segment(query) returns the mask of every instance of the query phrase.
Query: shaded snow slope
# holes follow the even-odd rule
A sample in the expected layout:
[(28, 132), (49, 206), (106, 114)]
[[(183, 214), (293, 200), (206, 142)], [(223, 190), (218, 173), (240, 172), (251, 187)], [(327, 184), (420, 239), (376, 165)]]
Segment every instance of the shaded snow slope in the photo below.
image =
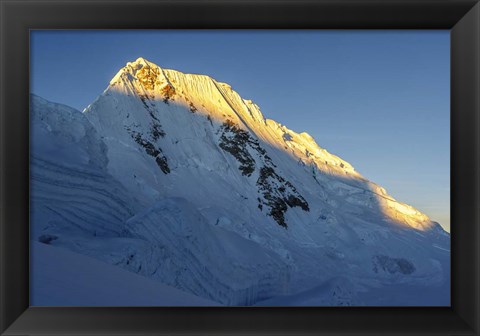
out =
[(288, 266), (273, 252), (263, 248), (258, 244), (246, 239), (235, 233), (218, 226), (211, 226), (196, 208), (185, 199), (175, 198), (169, 198), (157, 202), (151, 207), (128, 220), (127, 229), (133, 237), (147, 240), (164, 252), (163, 259), (169, 262), (160, 262), (152, 277), (158, 278), (166, 283), (207, 298), (231, 305), (250, 305), (258, 300), (283, 293), (289, 285), (288, 281), (289, 271)]
[(77, 235), (94, 236), (118, 236), (122, 229), (120, 224), (140, 209), (139, 205), (128, 193), (126, 189), (107, 172), (107, 148), (96, 131), (81, 112), (63, 105), (51, 103), (39, 97), (32, 95), (30, 100), (31, 112), (31, 128), (30, 185), (32, 197), (31, 214), (35, 221), (32, 227), (34, 236), (38, 236), (46, 229), (58, 233), (65, 232), (67, 236)]
[[(38, 97), (32, 97), (32, 213), (33, 239), (88, 255), (202, 297), (228, 305), (250, 305), (260, 302), (276, 302), (274, 297), (288, 297), (318, 289), (340, 286), (345, 294), (341, 302), (328, 296), (316, 301), (322, 305), (368, 305), (375, 301), (375, 291), (384, 288), (429, 288), (441, 298), (438, 302), (449, 302), (448, 286), (450, 279), (450, 236), (421, 212), (392, 198), (383, 188), (365, 179), (347, 162), (319, 147), (308, 134), (295, 132), (272, 120), (264, 118), (257, 105), (240, 97), (228, 84), (218, 82), (208, 76), (192, 75), (165, 69), (141, 58), (122, 68), (99, 97), (81, 113), (65, 106), (50, 103)], [(411, 295), (404, 305), (429, 304)]]
[(31, 269), (35, 279), (31, 281), (30, 296), (30, 304), (36, 306), (42, 305), (57, 306), (183, 306), (187, 305), (204, 306), (218, 306), (218, 303), (210, 301), (162, 284), (158, 282), (86, 256), (63, 249), (32, 241), (31, 260)]

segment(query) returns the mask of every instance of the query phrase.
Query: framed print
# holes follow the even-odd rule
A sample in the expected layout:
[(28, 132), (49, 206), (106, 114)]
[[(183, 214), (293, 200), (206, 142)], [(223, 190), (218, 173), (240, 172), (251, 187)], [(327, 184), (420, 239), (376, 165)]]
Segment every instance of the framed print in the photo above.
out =
[(478, 168), (480, 5), (475, 1), (387, 2), (177, 2), (149, 1), (49, 2), (2, 1), (2, 103), (1, 332), (6, 335), (31, 334), (411, 334), (477, 335), (479, 331)]
[[(234, 31), (139, 31), (31, 30), (30, 113), (30, 306), (317, 306), (330, 307), (413, 306), (450, 306), (449, 168), (450, 92), (449, 31), (324, 31)], [(380, 176), (390, 187), (370, 181), (366, 176)], [(115, 75), (95, 77), (107, 69)], [(132, 54), (151, 54), (128, 61)], [(173, 69), (191, 68), (192, 74)], [(91, 101), (83, 102), (89, 95), (98, 96)], [(118, 69), (112, 64), (126, 62)]]

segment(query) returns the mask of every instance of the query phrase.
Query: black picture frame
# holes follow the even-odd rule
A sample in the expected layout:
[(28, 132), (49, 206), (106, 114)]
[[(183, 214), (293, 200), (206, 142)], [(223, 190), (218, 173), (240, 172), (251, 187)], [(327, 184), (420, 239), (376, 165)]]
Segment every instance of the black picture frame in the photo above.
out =
[[(420, 1), (398, 0), (335, 0), (232, 1), (202, 0), (194, 1), (116, 0), (85, 1), (71, 0), (0, 0), (1, 43), (0, 120), (1, 132), (0, 231), (0, 332), (4, 335), (185, 335), (355, 335), (479, 335), (480, 277), (479, 183), (480, 133), (479, 127), (480, 57), (480, 3), (470, 0), (424, 0)], [(240, 308), (71, 308), (29, 307), (29, 138), (29, 29), (141, 29), (372, 29), (451, 29), (451, 124), (452, 306), (442, 308)]]

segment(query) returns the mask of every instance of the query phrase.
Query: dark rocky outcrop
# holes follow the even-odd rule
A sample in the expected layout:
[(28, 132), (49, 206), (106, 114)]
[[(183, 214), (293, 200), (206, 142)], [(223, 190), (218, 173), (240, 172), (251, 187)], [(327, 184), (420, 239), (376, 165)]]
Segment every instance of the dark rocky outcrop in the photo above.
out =
[(239, 169), (243, 175), (250, 177), (257, 167), (257, 163), (252, 153), (255, 153), (261, 165), (259, 172), (259, 176), (256, 183), (258, 190), (262, 197), (258, 199), (258, 209), (263, 212), (264, 206), (268, 209), (268, 215), (272, 217), (278, 224), (284, 227), (288, 226), (285, 220), (285, 214), (288, 208), (299, 207), (305, 211), (309, 211), (309, 206), (305, 199), (299, 194), (294, 186), (275, 171), (276, 166), (267, 154), (266, 150), (262, 148), (258, 140), (251, 136), (249, 132), (242, 129), (231, 121), (227, 120), (222, 126), (219, 146), (224, 150), (234, 156), (240, 164)]

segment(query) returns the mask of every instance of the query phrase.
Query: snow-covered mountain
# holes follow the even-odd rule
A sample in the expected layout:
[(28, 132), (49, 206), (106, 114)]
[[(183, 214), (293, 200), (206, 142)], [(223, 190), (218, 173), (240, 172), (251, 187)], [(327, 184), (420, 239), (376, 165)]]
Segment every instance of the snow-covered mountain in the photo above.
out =
[[(31, 95), (32, 128), (31, 169), (32, 239), (88, 255), (201, 297), (227, 305), (279, 304), (338, 305), (389, 305), (388, 294), (408, 287), (411, 299), (400, 302), (406, 305), (448, 305), (450, 301), (450, 236), (424, 214), (410, 206), (394, 199), (381, 187), (361, 176), (349, 163), (319, 147), (311, 136), (305, 133), (299, 134), (272, 120), (264, 118), (257, 105), (240, 97), (228, 84), (218, 82), (208, 76), (187, 74), (162, 68), (140, 57), (120, 70), (102, 94), (82, 112)], [(307, 302), (293, 298), (303, 297), (319, 288), (321, 293)], [(378, 294), (388, 297), (378, 301)]]

